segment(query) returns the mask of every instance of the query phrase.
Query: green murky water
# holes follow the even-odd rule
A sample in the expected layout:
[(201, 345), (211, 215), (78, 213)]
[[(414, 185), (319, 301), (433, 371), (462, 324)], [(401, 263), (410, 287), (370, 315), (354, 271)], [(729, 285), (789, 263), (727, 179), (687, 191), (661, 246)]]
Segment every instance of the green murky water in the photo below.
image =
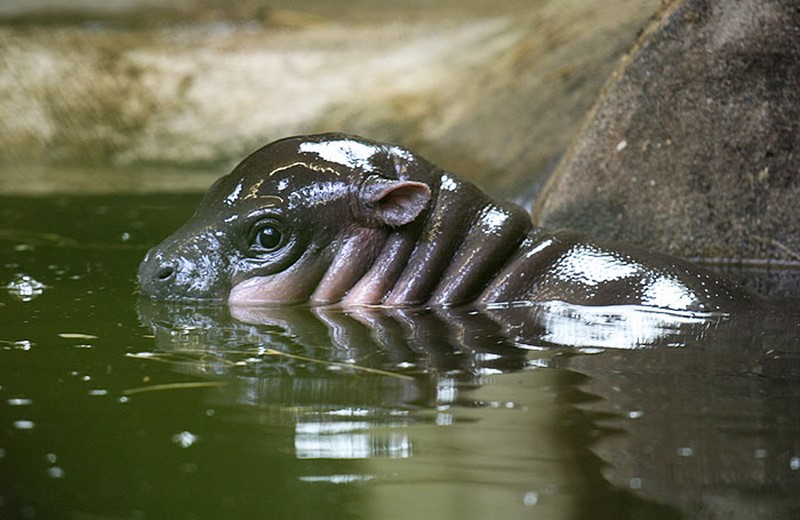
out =
[(800, 513), (800, 328), (796, 319), (762, 316), (704, 320), (601, 310), (589, 314), (562, 307), (469, 312), (364, 311), (356, 314), (299, 308), (230, 313), (228, 309), (164, 306), (139, 302), (135, 294), (135, 270), (144, 251), (180, 225), (193, 212), (198, 196), (138, 195), (0, 199), (0, 474), (0, 518), (547, 518), (797, 518)]

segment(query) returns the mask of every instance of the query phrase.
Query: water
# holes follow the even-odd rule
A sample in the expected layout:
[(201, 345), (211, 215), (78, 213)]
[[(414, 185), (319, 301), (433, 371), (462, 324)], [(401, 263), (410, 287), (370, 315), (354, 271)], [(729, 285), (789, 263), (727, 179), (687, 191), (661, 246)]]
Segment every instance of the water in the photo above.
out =
[(2, 197), (0, 210), (0, 518), (547, 518), (798, 518), (800, 508), (800, 320), (771, 315), (703, 319), (622, 309), (580, 309), (562, 305), (490, 310), (356, 312), (301, 308), (236, 310), (152, 304), (135, 296), (135, 270), (144, 251), (180, 225), (193, 211), (199, 196), (132, 196)]

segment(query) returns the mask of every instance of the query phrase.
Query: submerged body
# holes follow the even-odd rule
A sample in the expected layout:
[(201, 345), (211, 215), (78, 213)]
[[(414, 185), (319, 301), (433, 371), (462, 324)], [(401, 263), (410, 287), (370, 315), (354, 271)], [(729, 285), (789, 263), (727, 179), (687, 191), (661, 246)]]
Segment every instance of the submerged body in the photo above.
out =
[(359, 305), (485, 305), (557, 300), (580, 305), (634, 304), (675, 311), (711, 312), (756, 306), (757, 299), (725, 280), (679, 259), (603, 242), (572, 232), (550, 233), (532, 226), (528, 213), (514, 204), (492, 200), (476, 187), (404, 149), (337, 133), (284, 139), (259, 149), (213, 185), (188, 223), (147, 255), (139, 270), (141, 293), (156, 299), (212, 300), (237, 305), (297, 303)]

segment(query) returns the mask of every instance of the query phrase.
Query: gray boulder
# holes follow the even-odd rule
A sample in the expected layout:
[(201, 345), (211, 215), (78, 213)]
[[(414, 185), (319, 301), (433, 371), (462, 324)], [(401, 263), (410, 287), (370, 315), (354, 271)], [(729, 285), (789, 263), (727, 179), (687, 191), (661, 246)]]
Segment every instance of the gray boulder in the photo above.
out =
[[(681, 256), (726, 264), (775, 268), (800, 265), (800, 5), (794, 0), (747, 0), (735, 1), (685, 0), (669, 4), (612, 77), (583, 130), (534, 206), (534, 221), (543, 226), (576, 228), (599, 236), (627, 241)], [(756, 287), (768, 293), (797, 292), (796, 274), (786, 271), (785, 287)]]

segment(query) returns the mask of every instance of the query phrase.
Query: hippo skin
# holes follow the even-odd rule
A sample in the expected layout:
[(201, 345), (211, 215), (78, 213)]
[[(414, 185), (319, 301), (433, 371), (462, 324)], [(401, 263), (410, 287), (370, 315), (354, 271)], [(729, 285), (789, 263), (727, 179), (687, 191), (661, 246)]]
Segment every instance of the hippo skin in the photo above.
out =
[(514, 204), (493, 200), (474, 185), (401, 148), (341, 133), (285, 138), (257, 150), (210, 188), (193, 217), (179, 230), (147, 254), (139, 270), (140, 293), (155, 300), (202, 300), (239, 306), (294, 303), (393, 306), (518, 305), (532, 302), (559, 301), (577, 305), (638, 305), (671, 311), (722, 312), (758, 306), (758, 299), (729, 282), (680, 259), (594, 239), (572, 231), (550, 232), (533, 227), (528, 213)]

